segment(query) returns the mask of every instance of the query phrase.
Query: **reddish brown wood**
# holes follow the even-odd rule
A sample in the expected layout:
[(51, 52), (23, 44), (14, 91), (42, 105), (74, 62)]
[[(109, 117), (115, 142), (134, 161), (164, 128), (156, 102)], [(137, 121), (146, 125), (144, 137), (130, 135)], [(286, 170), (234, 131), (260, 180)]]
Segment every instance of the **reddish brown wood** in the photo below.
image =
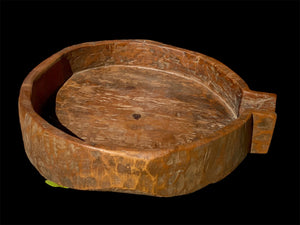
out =
[(235, 119), (235, 116), (213, 92), (194, 80), (185, 79), (179, 74), (166, 72), (145, 67), (119, 66), (106, 66), (93, 69), (85, 70), (74, 74), (58, 92), (56, 100), (56, 113), (62, 124), (83, 140), (93, 146), (112, 149), (131, 148), (142, 151), (147, 149), (166, 149), (192, 142), (214, 134), (216, 130), (225, 126)]
[(275, 104), (277, 95), (267, 93), (251, 91), (243, 80), (226, 66), (216, 60), (202, 54), (147, 40), (117, 40), (87, 43), (69, 47), (55, 54), (36, 67), (26, 78), (21, 88), (19, 100), (19, 113), (25, 149), (30, 161), (45, 178), (67, 187), (83, 190), (115, 191), (158, 196), (172, 196), (190, 193), (222, 179), (235, 169), (248, 153), (267, 153), (276, 121)]

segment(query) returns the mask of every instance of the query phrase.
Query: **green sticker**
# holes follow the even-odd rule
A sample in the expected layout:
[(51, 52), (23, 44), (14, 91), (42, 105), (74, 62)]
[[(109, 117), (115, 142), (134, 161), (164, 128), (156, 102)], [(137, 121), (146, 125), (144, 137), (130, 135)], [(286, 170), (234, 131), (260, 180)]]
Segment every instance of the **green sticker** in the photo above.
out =
[(65, 188), (69, 188), (64, 186), (54, 183), (56, 182), (54, 182), (49, 180), (45, 180), (45, 183), (49, 185), (49, 186), (56, 187)]

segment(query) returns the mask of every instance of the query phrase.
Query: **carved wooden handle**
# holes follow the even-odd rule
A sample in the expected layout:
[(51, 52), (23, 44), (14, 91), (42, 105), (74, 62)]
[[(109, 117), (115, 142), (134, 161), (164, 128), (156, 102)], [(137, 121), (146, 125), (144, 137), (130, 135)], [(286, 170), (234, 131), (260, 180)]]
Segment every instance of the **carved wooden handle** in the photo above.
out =
[(250, 153), (259, 153), (264, 154), (268, 152), (274, 129), (277, 116), (275, 112), (276, 100), (276, 94), (260, 92), (248, 90), (243, 90), (243, 96), (240, 107), (240, 113), (247, 111), (251, 111), (253, 120), (253, 129), (251, 149)]

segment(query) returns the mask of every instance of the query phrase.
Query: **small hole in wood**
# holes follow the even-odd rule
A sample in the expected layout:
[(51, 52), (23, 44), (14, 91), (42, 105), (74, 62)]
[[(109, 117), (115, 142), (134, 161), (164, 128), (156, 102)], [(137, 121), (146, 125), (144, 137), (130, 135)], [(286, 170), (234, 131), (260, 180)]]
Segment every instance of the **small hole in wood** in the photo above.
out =
[(133, 114), (133, 116), (132, 114), (133, 118), (137, 120), (141, 118), (141, 115), (139, 114)]

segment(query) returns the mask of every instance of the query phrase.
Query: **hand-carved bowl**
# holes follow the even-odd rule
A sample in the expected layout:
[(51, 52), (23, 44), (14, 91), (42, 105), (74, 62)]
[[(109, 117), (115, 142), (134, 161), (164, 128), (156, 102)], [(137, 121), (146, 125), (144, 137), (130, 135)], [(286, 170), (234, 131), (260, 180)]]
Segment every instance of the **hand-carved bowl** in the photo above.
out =
[(112, 191), (159, 196), (175, 196), (193, 192), (211, 183), (217, 182), (233, 171), (249, 153), (266, 153), (269, 147), (276, 119), (275, 107), (276, 95), (262, 92), (251, 91), (243, 80), (234, 72), (218, 61), (202, 54), (152, 41), (144, 40), (115, 40), (86, 43), (65, 48), (44, 61), (31, 71), (24, 81), (20, 91), (19, 102), (19, 114), (25, 149), (29, 159), (42, 176), (61, 185), (75, 189), (86, 190)]

